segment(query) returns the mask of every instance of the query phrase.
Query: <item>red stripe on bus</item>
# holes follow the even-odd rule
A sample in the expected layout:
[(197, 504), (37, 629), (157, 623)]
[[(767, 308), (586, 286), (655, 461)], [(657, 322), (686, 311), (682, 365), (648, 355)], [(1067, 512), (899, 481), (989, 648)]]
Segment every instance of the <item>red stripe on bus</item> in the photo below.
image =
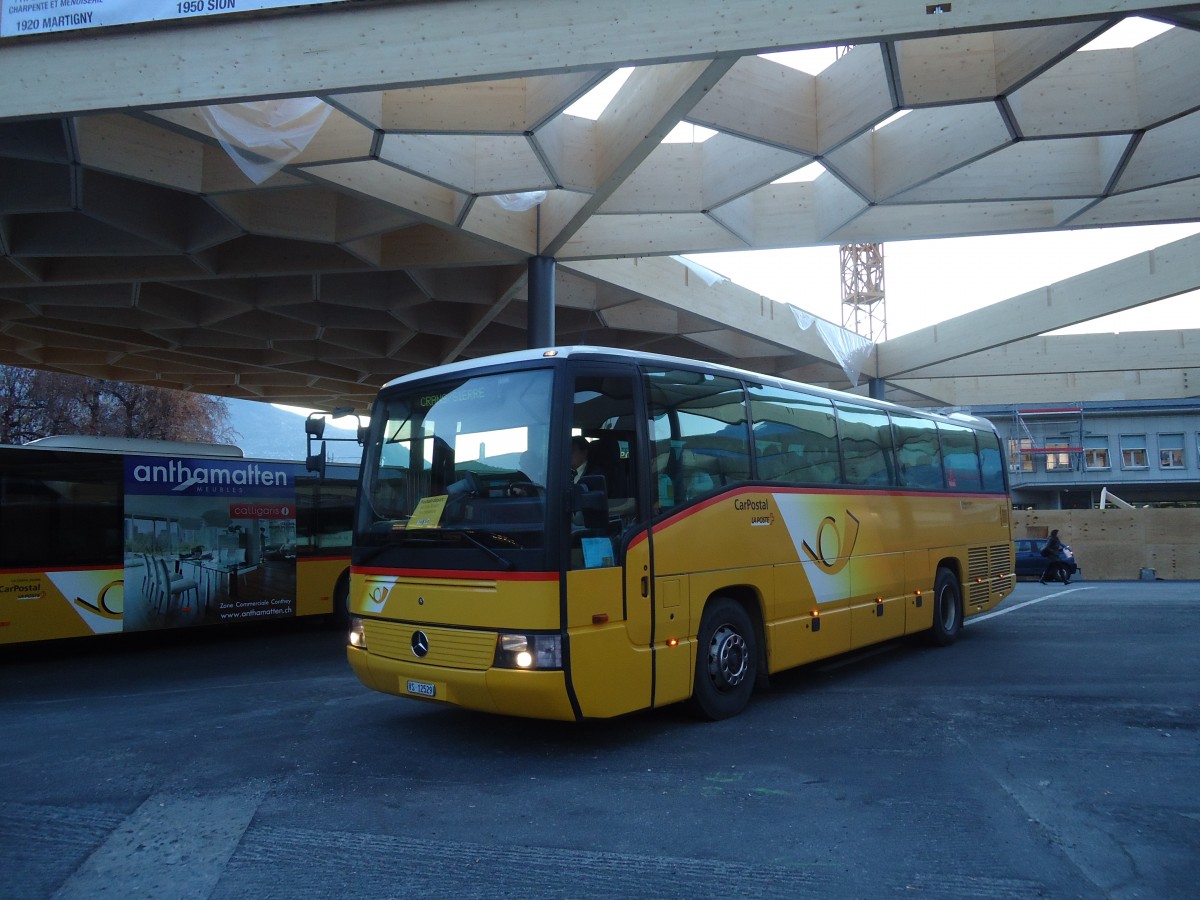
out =
[(448, 578), (472, 580), (537, 581), (557, 581), (559, 576), (558, 572), (526, 572), (482, 571), (455, 569), (451, 570), (435, 569), (397, 569), (351, 566), (352, 574), (397, 577)]
[(59, 572), (104, 571), (121, 571), (125, 568), (123, 564), (116, 565), (100, 565), (65, 567), (36, 567), (8, 568), (0, 569), (0, 575), (36, 573), (49, 574)]
[(831, 489), (796, 487), (782, 487), (767, 489), (767, 493), (845, 494), (902, 497), (917, 497), (972, 498), (979, 499), (1007, 497), (1006, 493), (991, 493), (980, 491), (958, 491), (935, 488), (922, 490), (897, 488), (891, 489), (858, 488), (854, 487)]

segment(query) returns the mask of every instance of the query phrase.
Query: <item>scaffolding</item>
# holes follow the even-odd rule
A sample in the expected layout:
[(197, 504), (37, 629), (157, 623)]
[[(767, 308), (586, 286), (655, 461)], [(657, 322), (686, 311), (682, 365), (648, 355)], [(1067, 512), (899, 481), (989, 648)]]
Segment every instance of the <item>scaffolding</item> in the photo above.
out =
[[(1019, 408), (1014, 406), (1012, 411), (1013, 425), (1009, 440), (1009, 466), (1011, 472), (1032, 471), (1032, 457), (1041, 455), (1047, 459), (1047, 469), (1051, 469), (1051, 461), (1056, 462), (1055, 468), (1070, 468), (1076, 470), (1083, 468), (1085, 426), (1083, 403), (1053, 407)], [(1036, 437), (1029, 426), (1028, 419), (1038, 420), (1042, 422), (1063, 421), (1070, 424), (1061, 429), (1067, 444), (1049, 444), (1045, 437), (1046, 429), (1040, 427), (1041, 438)], [(1053, 459), (1060, 456), (1067, 457), (1066, 461)], [(1027, 461), (1031, 467), (1026, 468)]]

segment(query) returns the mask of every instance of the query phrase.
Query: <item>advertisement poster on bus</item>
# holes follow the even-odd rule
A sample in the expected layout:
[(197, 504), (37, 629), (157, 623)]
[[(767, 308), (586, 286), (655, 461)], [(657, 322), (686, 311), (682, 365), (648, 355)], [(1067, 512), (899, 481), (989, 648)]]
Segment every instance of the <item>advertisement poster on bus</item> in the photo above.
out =
[(287, 463), (236, 459), (130, 456), (125, 458), (124, 571), (124, 631), (290, 616), (296, 613), (296, 480), (299, 467)]
[(68, 31), (91, 28), (142, 23), (164, 20), (193, 19), (230, 13), (256, 11), (328, 3), (330, 0), (6, 0), (0, 8), (0, 37)]

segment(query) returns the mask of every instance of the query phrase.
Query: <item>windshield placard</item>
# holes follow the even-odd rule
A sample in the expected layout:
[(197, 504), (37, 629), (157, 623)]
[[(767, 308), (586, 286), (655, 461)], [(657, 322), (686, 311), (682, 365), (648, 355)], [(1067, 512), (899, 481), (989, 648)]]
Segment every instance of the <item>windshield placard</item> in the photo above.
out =
[(424, 529), (437, 528), (440, 524), (448, 497), (443, 494), (422, 498), (417, 504), (412, 515), (407, 524), (407, 529)]

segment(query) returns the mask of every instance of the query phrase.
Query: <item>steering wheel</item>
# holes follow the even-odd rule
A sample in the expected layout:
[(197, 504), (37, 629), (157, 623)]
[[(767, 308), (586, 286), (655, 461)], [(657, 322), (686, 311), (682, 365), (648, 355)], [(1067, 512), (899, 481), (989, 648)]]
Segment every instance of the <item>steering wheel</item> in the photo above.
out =
[(545, 488), (528, 481), (517, 481), (508, 485), (506, 492), (510, 497), (540, 497), (544, 496)]

